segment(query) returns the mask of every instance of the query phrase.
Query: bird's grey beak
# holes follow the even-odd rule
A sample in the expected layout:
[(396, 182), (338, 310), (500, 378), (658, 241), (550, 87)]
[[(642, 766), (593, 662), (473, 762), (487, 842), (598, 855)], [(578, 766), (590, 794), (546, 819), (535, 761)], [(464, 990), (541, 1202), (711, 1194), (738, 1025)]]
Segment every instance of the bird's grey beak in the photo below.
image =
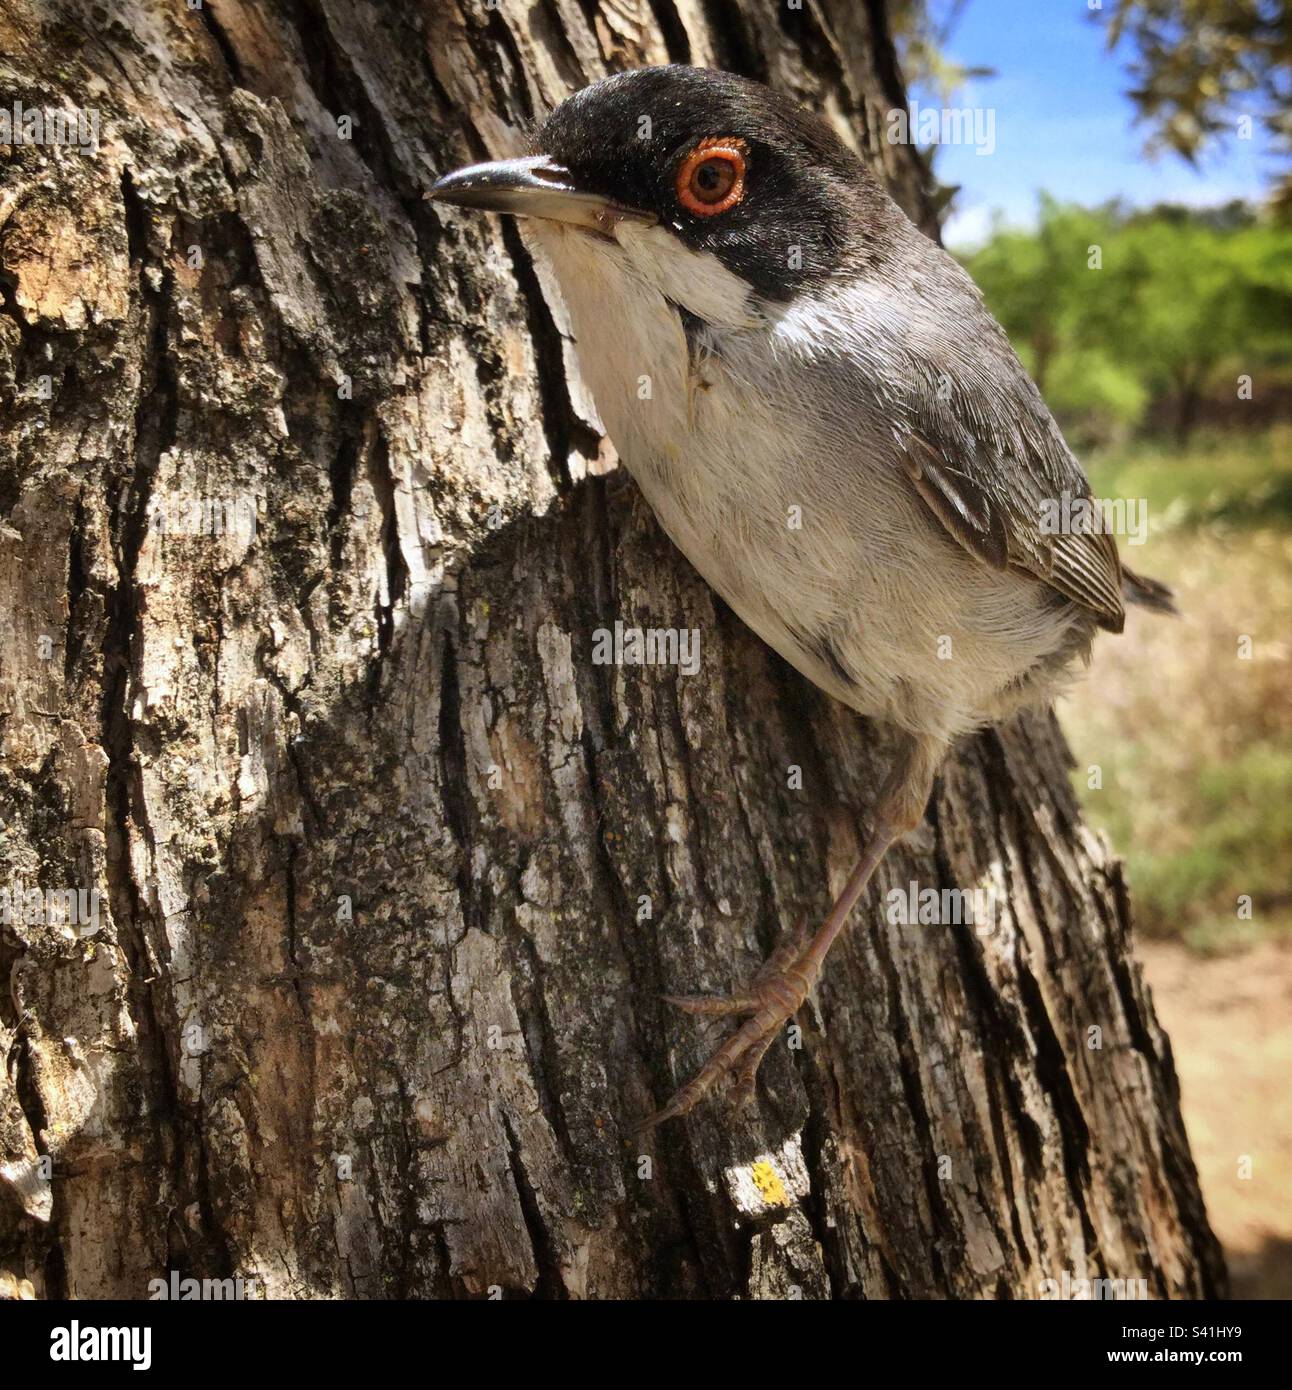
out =
[(578, 189), (567, 169), (545, 155), (468, 166), (438, 179), (425, 198), (462, 207), (531, 216), (566, 223), (609, 234), (617, 221), (634, 221), (648, 224), (656, 221), (655, 215), (619, 205), (605, 197)]

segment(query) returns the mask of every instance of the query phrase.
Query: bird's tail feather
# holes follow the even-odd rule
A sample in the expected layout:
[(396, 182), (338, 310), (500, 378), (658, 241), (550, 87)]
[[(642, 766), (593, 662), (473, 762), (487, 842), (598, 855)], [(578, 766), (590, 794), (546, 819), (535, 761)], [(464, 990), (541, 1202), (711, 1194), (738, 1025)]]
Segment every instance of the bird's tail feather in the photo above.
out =
[(1122, 595), (1126, 602), (1158, 612), (1179, 617), (1179, 611), (1173, 600), (1173, 591), (1165, 585), (1151, 578), (1141, 576), (1122, 566)]

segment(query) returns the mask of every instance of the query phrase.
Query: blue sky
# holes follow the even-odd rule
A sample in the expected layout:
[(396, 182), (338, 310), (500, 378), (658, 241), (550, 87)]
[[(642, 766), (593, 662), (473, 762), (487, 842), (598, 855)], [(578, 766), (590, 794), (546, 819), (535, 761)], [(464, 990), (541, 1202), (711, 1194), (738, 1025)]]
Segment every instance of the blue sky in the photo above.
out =
[[(940, 181), (963, 186), (943, 229), (947, 244), (958, 249), (979, 243), (988, 234), (994, 209), (1014, 226), (1034, 223), (1038, 192), (1045, 189), (1063, 200), (1091, 204), (1117, 196), (1136, 206), (1165, 200), (1205, 206), (1237, 197), (1260, 199), (1270, 188), (1276, 166), (1258, 122), (1252, 140), (1230, 139), (1203, 158), (1197, 170), (1169, 152), (1151, 161), (1143, 152), (1147, 128), (1134, 125), (1125, 66), (1131, 53), (1125, 42), (1110, 54), (1106, 47), (1106, 25), (1092, 21), (1085, 0), (970, 0), (945, 47), (949, 57), (964, 65), (993, 67), (997, 77), (971, 81), (952, 99), (951, 106), (995, 108), (995, 151), (981, 156), (966, 145), (944, 145), (934, 165)], [(915, 88), (911, 94), (917, 101), (938, 105), (935, 95)]]

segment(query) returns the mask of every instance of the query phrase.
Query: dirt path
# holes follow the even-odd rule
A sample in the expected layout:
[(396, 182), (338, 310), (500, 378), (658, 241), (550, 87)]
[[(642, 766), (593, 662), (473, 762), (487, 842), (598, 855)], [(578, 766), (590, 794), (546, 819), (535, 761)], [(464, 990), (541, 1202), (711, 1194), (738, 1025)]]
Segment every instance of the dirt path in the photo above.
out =
[(1176, 944), (1141, 940), (1138, 945), (1159, 1016), (1171, 1037), (1182, 1090), (1183, 1111), (1211, 1222), (1226, 1251), (1235, 1297), (1292, 1299), (1292, 942), (1273, 940), (1240, 954), (1204, 958)]

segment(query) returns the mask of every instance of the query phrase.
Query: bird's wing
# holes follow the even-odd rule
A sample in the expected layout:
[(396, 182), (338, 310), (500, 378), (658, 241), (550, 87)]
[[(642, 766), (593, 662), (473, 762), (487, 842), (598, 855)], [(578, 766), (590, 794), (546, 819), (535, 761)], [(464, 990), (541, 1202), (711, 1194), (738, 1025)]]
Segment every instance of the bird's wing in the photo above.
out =
[(1042, 523), (1047, 514), (1061, 516), (1065, 504), (1090, 496), (1087, 480), (1060, 441), (1061, 454), (1034, 450), (1018, 437), (1001, 440), (989, 430), (971, 431), (936, 420), (923, 420), (906, 434), (900, 456), (909, 478), (930, 512), (965, 549), (993, 568), (1022, 570), (1092, 611), (1104, 627), (1120, 632), (1124, 621), (1120, 562), (1114, 536), (1099, 530), (1052, 530)]
[(1094, 613), (1102, 627), (1120, 632), (1124, 622), (1121, 569), (1115, 537), (1097, 526), (1064, 528), (1065, 520), (1082, 512), (1071, 505), (1090, 498), (1089, 484), (1036, 388), (966, 274), (953, 264), (943, 271), (939, 287), (940, 312), (907, 318), (898, 342), (899, 371), (887, 377), (897, 383), (898, 400), (889, 402), (901, 467), (933, 517), (970, 553), (991, 567), (1026, 572)]

